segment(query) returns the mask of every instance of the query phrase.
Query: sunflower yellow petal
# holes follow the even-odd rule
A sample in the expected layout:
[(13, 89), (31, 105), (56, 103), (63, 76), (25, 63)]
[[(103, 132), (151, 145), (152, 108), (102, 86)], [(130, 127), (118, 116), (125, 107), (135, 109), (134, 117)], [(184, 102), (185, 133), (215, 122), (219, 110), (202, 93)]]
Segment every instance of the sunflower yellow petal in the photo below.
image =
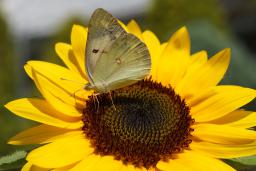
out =
[(252, 89), (240, 87), (238, 86), (218, 86), (203, 93), (197, 97), (193, 98), (192, 100), (188, 100), (186, 101), (191, 108), (191, 112), (190, 110), (191, 115), (195, 118), (196, 122), (205, 122), (213, 120), (222, 117), (248, 103), (256, 97), (256, 91)]
[(181, 50), (186, 51), (187, 54), (190, 54), (190, 39), (188, 31), (186, 27), (183, 27), (181, 28), (172, 35), (169, 41), (171, 44), (167, 45), (171, 47), (168, 47), (175, 50)]
[(124, 165), (122, 162), (114, 160), (112, 156), (106, 156), (102, 157), (98, 155), (92, 154), (86, 157), (74, 167), (69, 171), (79, 171), (83, 170), (90, 171), (100, 170), (113, 171), (146, 171), (146, 169), (144, 168), (139, 168), (135, 167), (132, 165)]
[(161, 82), (165, 86), (170, 84), (174, 89), (178, 83), (183, 77), (187, 69), (189, 62), (190, 48), (190, 44), (189, 35), (187, 30), (184, 26), (174, 34), (170, 39), (160, 58), (158, 63), (157, 74), (157, 81)]
[[(34, 69), (41, 73), (41, 74), (53, 79), (55, 78), (53, 77), (59, 77), (58, 82), (60, 78), (66, 79), (70, 79), (72, 78), (76, 80), (78, 82), (87, 84), (86, 83), (88, 82), (84, 78), (76, 74), (75, 74), (66, 68), (62, 66), (52, 63), (41, 61), (40, 61), (31, 60), (26, 63)], [(69, 83), (71, 84), (67, 84), (71, 86), (74, 84)], [(30, 76), (32, 75), (28, 73)], [(57, 82), (56, 79), (55, 82)], [(77, 88), (77, 85), (76, 86)]]
[(184, 83), (186, 83), (186, 77), (189, 76), (189, 73), (193, 72), (193, 71), (198, 69), (199, 68), (207, 62), (207, 52), (205, 51), (202, 51), (198, 52), (192, 55), (191, 56), (189, 63), (189, 65), (186, 73), (185, 73), (184, 77), (178, 84), (177, 88), (175, 89), (177, 92), (180, 86), (182, 88)]
[(72, 28), (71, 37), (71, 41), (72, 47), (74, 54), (75, 60), (77, 61), (76, 65), (78, 69), (79, 70), (81, 75), (85, 78), (88, 76), (86, 76), (85, 65), (85, 53), (87, 37), (87, 32), (88, 32), (87, 28), (85, 28), (79, 25), (74, 25)]
[(98, 161), (98, 163), (94, 165), (91, 169), (86, 169), (89, 171), (103, 170), (106, 171), (119, 171), (121, 169), (122, 165), (123, 165), (121, 161), (119, 161), (115, 160), (113, 156), (105, 156), (101, 157)]
[(197, 65), (201, 66), (201, 65), (206, 63), (208, 58), (207, 57), (207, 52), (203, 50), (204, 51), (200, 51), (191, 55), (190, 61), (190, 65)]
[(28, 162), (22, 167), (21, 171), (49, 171), (50, 169), (40, 167), (36, 166), (29, 162)]
[(75, 136), (65, 138), (55, 141), (51, 143), (38, 148), (34, 150), (29, 153), (26, 159), (30, 162), (38, 166), (48, 168), (57, 168), (66, 166), (72, 164), (81, 160), (86, 156), (92, 153), (93, 151), (88, 140), (86, 139), (84, 135), (80, 135), (76, 137), (73, 137)]
[(163, 67), (159, 64), (161, 57), (165, 50), (168, 44), (167, 42), (160, 44), (159, 50), (159, 54), (154, 60), (152, 56), (151, 57), (151, 72), (152, 80), (158, 82), (160, 82), (161, 77), (159, 77), (158, 70), (159, 72), (159, 68)]
[(21, 171), (31, 171), (32, 163), (27, 162), (22, 168)]
[(181, 97), (189, 97), (195, 95), (199, 93), (203, 90), (216, 85), (220, 82), (226, 72), (227, 69), (230, 61), (230, 49), (225, 49), (215, 55), (203, 65), (200, 66), (202, 67), (197, 67), (197, 69), (189, 70), (188, 71), (188, 72), (184, 78), (182, 85), (181, 87), (181, 84), (178, 91)]
[(248, 112), (251, 113), (247, 116), (237, 121), (233, 122), (232, 122), (226, 125), (242, 128), (250, 128), (256, 126), (256, 112)]
[(135, 20), (131, 20), (127, 25), (127, 29), (130, 31), (128, 32), (134, 35), (140, 39), (140, 40), (144, 39), (142, 37), (142, 32), (139, 26)]
[(177, 162), (188, 167), (192, 170), (197, 171), (207, 171), (205, 170), (212, 171), (235, 171), (235, 169), (231, 167), (227, 164), (222, 161), (204, 155), (191, 151), (186, 151), (183, 153), (178, 154), (178, 157)]
[(87, 171), (91, 171), (95, 165), (99, 164), (99, 162), (101, 158), (101, 156), (93, 154), (89, 155), (84, 158), (72, 168), (71, 167), (70, 171), (79, 171), (83, 170)]
[[(57, 94), (57, 92), (53, 92), (53, 94), (50, 94), (50, 98), (52, 96), (56, 98), (56, 96), (61, 95), (67, 97), (61, 100), (65, 101), (70, 103), (69, 104), (74, 106), (77, 107), (83, 108), (86, 100), (88, 96), (92, 94), (92, 91), (86, 91), (82, 88), (87, 82), (87, 81), (78, 76), (78, 77), (65, 68), (62, 67), (54, 64), (40, 61), (31, 61), (29, 62), (24, 67), (26, 72), (32, 80), (37, 81), (39, 81), (34, 79), (38, 77), (38, 74), (41, 78), (42, 77), (47, 81), (59, 91), (62, 91), (61, 94)], [(38, 89), (42, 94), (44, 96), (43, 92), (44, 92), (43, 88), (48, 88), (42, 85), (42, 89), (38, 84), (36, 84)], [(54, 93), (58, 95), (54, 96), (53, 95)], [(49, 102), (53, 99), (48, 99)], [(68, 111), (62, 110), (66, 113)], [(44, 97), (47, 99), (48, 97), (49, 96)], [(50, 89), (49, 91), (54, 91)]]
[(42, 124), (43, 125), (36, 126), (19, 133), (10, 139), (9, 138), (8, 144), (17, 145), (39, 144), (49, 143), (62, 138), (67, 137), (75, 136), (80, 134), (80, 136), (83, 132), (78, 130), (76, 131), (72, 131), (69, 129), (65, 129), (51, 126)]
[(55, 46), (55, 50), (58, 55), (64, 63), (69, 69), (75, 73), (78, 73), (76, 74), (81, 75), (81, 71), (82, 72), (78, 66), (79, 65), (77, 60), (75, 56), (71, 45), (64, 43), (57, 43)]
[(142, 167), (133, 167), (135, 166), (128, 164), (130, 165), (123, 165), (121, 169), (119, 170), (122, 171), (151, 171), (151, 169), (147, 170), (146, 168)]
[(180, 163), (175, 160), (169, 160), (168, 162), (160, 161), (157, 163), (156, 167), (162, 171), (194, 171), (194, 170), (190, 168), (185, 165)]
[(9, 110), (15, 114), (24, 118), (28, 119), (42, 123), (53, 126), (60, 127), (60, 128), (73, 129), (81, 128), (83, 126), (83, 122), (81, 121), (66, 121), (58, 118), (59, 112), (54, 109), (44, 100), (37, 99), (23, 98), (24, 99), (20, 99), (12, 101), (6, 104), (5, 107)]
[(256, 113), (251, 111), (240, 110), (236, 110), (236, 111), (231, 112), (228, 114), (222, 117), (212, 121), (210, 121), (210, 123), (217, 124), (224, 124), (232, 127), (245, 128), (250, 128), (255, 126), (256, 124)]
[[(74, 74), (67, 69), (58, 65), (53, 64), (51, 63), (39, 61), (29, 61), (25, 67), (25, 69), (29, 76), (35, 81), (36, 81), (34, 77), (33, 76), (34, 74), (37, 78), (39, 77), (46, 81), (47, 81), (48, 86), (54, 87), (53, 88), (49, 90), (54, 96), (58, 97), (63, 101), (69, 105), (79, 107), (83, 109), (86, 98), (92, 93), (84, 90), (83, 87), (87, 82), (86, 80), (79, 76), (75, 74)], [(42, 86), (43, 89), (47, 88), (46, 84), (45, 86)], [(43, 90), (39, 87), (38, 87), (41, 92)]]
[(80, 110), (79, 111), (76, 99), (73, 94), (67, 92), (66, 89), (61, 88), (57, 86), (57, 85), (53, 83), (48, 79), (40, 74), (41, 73), (34, 72), (33, 75), (35, 83), (37, 87), (40, 87), (41, 92), (43, 96), (56, 110), (62, 112), (64, 116), (65, 115), (73, 117), (78, 117), (82, 116), (82, 111), (81, 111), (83, 107), (79, 105)]
[(161, 46), (160, 42), (156, 36), (152, 32), (147, 30), (142, 33), (142, 36), (143, 40), (147, 47), (149, 51), (151, 58), (151, 73), (150, 75), (154, 78), (156, 78), (156, 74), (158, 63), (159, 58), (161, 53)]
[(205, 51), (201, 51), (191, 55), (191, 56), (189, 60), (189, 65), (183, 79), (182, 79), (178, 82), (176, 88), (175, 86), (175, 91), (183, 98), (185, 98), (184, 96), (187, 95), (186, 97), (189, 95), (186, 94), (184, 95), (184, 92), (187, 90), (184, 90), (185, 85), (186, 87), (187, 81), (191, 76), (192, 75), (190, 74), (195, 72), (207, 62), (207, 52)]
[(205, 124), (204, 124), (193, 125), (194, 130), (192, 133), (193, 136), (200, 140), (214, 143), (223, 144), (234, 144), (232, 145), (246, 144), (252, 142), (256, 140), (256, 131), (248, 130), (247, 129), (231, 127), (226, 125)]
[(255, 155), (256, 153), (256, 141), (253, 142), (248, 144), (238, 145), (226, 145), (213, 143), (207, 142), (192, 142), (189, 146), (193, 151), (215, 158), (222, 158), (224, 159), (242, 157)]
[(62, 167), (59, 168), (51, 169), (51, 171), (68, 171), (76, 165), (78, 163), (73, 163), (73, 164)]
[[(74, 92), (69, 92), (72, 91), (71, 86), (68, 86), (69, 88), (66, 86), (68, 81), (59, 79), (58, 83), (56, 79), (55, 82), (50, 78), (47, 76), (42, 75), (40, 72), (38, 72), (30, 66), (26, 64), (26, 67), (25, 65), (26, 71), (31, 71), (32, 77), (37, 87), (40, 91), (43, 96), (56, 110), (61, 112), (64, 115), (72, 117), (80, 117), (81, 115), (81, 111), (84, 106), (83, 101), (85, 100), (84, 97), (80, 98), (77, 92), (78, 91), (79, 91), (86, 94), (89, 92), (83, 91), (80, 87), (81, 91), (78, 89), (75, 91), (73, 87)], [(61, 85), (59, 84), (64, 83)], [(87, 97), (86, 95), (85, 98)]]

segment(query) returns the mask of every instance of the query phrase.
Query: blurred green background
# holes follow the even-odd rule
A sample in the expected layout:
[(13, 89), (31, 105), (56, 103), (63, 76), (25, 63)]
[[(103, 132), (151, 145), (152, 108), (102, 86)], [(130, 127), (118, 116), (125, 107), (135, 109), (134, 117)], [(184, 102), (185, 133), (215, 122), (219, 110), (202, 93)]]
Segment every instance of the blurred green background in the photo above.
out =
[[(130, 19), (134, 18), (141, 25), (143, 29), (149, 29), (156, 33), (162, 42), (167, 40), (174, 31), (183, 26), (187, 26), (190, 33), (192, 44), (192, 52), (203, 50), (207, 50), (210, 56), (226, 47), (231, 47), (232, 51), (232, 59), (231, 64), (222, 84), (232, 84), (256, 88), (256, 0), (206, 0), (202, 1), (198, 0), (145, 0), (141, 10), (137, 9), (137, 12), (129, 12), (129, 8), (124, 15), (121, 10), (124, 6), (121, 1), (117, 1), (115, 14), (123, 21), (127, 23)], [(6, 140), (18, 132), (36, 123), (17, 117), (6, 110), (3, 106), (7, 102), (18, 98), (39, 96), (37, 91), (32, 83), (25, 74), (23, 70), (23, 66), (27, 60), (34, 59), (45, 60), (61, 64), (54, 50), (54, 44), (57, 42), (70, 42), (70, 32), (73, 24), (81, 24), (86, 25), (90, 15), (81, 15), (68, 13), (65, 19), (61, 20), (54, 30), (43, 34), (38, 34), (17, 36), (13, 27), (16, 21), (9, 21), (3, 4), (0, 4), (0, 35), (0, 60), (1, 64), (0, 69), (0, 101), (1, 105), (0, 110), (0, 155), (4, 155), (18, 148), (27, 148), (25, 147), (13, 147), (6, 144)], [(256, 110), (255, 102), (251, 102), (246, 108), (252, 110)], [(92, 8), (102, 7), (108, 9), (109, 5), (94, 6)], [(54, 14), (50, 13), (44, 19), (47, 20)], [(26, 25), (33, 26), (33, 23), (23, 23)], [(26, 12), (22, 9), (19, 13)]]

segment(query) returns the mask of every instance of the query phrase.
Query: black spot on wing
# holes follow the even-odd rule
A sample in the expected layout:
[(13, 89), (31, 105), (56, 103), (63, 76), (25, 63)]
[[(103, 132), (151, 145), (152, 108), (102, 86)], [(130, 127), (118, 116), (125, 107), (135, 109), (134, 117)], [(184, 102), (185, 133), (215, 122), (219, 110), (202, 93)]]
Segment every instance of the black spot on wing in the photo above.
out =
[(94, 49), (93, 48), (92, 53), (98, 53), (99, 49)]

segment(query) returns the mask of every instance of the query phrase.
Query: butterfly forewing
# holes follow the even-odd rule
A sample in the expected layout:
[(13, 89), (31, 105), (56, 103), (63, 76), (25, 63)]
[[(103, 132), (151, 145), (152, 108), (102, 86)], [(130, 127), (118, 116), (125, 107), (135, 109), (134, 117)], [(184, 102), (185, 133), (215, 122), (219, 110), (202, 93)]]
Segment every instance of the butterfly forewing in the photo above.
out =
[(89, 22), (88, 31), (88, 35), (86, 49), (86, 68), (88, 76), (91, 81), (93, 81), (92, 74), (93, 73), (98, 60), (99, 60), (100, 56), (110, 49), (113, 43), (115, 42), (116, 38), (125, 33), (124, 29), (121, 27), (113, 16), (102, 9), (97, 9), (93, 14)]
[(149, 53), (144, 43), (142, 43), (139, 39), (134, 36), (130, 34), (126, 34), (120, 36), (112, 45), (110, 50), (106, 53), (102, 55), (101, 59), (98, 61), (93, 73), (93, 77), (96, 86), (102, 91), (108, 91), (130, 85), (142, 79), (150, 73), (151, 63)]
[(88, 73), (90, 83), (95, 90), (99, 92), (105, 92), (130, 85), (142, 79), (149, 74), (151, 66), (150, 56), (147, 48), (145, 44), (133, 35), (125, 32), (118, 22), (113, 16), (102, 9), (97, 9), (94, 13), (90, 21), (86, 52), (87, 64), (86, 68)]

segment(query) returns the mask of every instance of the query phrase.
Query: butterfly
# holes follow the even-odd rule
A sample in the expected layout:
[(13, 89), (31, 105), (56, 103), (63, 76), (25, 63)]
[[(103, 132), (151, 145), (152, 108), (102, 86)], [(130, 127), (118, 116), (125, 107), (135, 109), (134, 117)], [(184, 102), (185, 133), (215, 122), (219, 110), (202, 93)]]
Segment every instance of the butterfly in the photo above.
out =
[(90, 19), (88, 27), (88, 35), (87, 39), (85, 56), (86, 58), (86, 70), (89, 82), (84, 87), (85, 90), (93, 90), (99, 93), (105, 93), (117, 89), (131, 85), (144, 78), (150, 73), (151, 65), (151, 60), (148, 49), (144, 43), (139, 39), (135, 36), (131, 34), (126, 32), (123, 27), (119, 24), (118, 20), (109, 13), (101, 8), (97, 8), (93, 13)]

